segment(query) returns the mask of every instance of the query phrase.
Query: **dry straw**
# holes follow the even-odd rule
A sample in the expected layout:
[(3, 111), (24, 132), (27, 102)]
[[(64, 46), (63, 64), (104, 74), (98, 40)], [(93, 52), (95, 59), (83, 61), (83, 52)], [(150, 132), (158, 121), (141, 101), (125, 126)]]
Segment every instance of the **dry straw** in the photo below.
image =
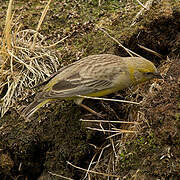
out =
[(21, 30), (21, 25), (18, 20), (19, 16), (15, 18), (12, 9), (13, 0), (10, 0), (8, 6), (5, 24), (3, 35), (1, 39), (0, 60), (0, 111), (1, 117), (7, 112), (10, 107), (15, 106), (18, 111), (18, 108), (15, 103), (26, 98), (28, 95), (31, 88), (39, 83), (49, 76), (58, 69), (59, 65), (58, 55), (56, 51), (49, 48), (55, 45), (50, 45), (45, 42), (45, 37), (39, 33), (40, 28), (46, 14), (48, 10), (51, 0), (49, 0), (46, 6), (43, 11), (38, 25), (36, 30), (28, 29)]

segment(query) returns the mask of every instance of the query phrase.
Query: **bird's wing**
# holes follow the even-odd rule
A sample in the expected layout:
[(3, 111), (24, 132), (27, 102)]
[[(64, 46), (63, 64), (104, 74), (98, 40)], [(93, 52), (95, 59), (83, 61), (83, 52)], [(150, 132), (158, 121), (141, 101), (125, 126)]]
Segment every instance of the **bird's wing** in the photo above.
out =
[(88, 78), (82, 78), (78, 73), (66, 79), (61, 80), (54, 84), (50, 91), (44, 91), (42, 95), (41, 93), (41, 97), (43, 94), (43, 98), (47, 99), (50, 98), (60, 98), (73, 97), (79, 95), (86, 95), (100, 91), (107, 89), (109, 89), (113, 87), (113, 82), (109, 80)]
[(57, 71), (50, 75), (46, 80), (42, 82), (37, 85), (36, 85), (33, 87), (31, 88), (35, 88), (43, 86), (49, 83), (56, 75), (60, 73), (64, 70), (68, 68), (74, 64), (70, 64), (61, 68)]

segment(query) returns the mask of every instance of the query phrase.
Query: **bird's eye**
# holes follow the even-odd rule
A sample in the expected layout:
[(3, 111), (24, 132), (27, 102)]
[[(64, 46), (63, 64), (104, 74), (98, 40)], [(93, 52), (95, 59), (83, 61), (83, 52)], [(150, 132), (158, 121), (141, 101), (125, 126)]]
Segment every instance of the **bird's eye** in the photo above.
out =
[(152, 75), (154, 73), (150, 72), (146, 72), (146, 75)]

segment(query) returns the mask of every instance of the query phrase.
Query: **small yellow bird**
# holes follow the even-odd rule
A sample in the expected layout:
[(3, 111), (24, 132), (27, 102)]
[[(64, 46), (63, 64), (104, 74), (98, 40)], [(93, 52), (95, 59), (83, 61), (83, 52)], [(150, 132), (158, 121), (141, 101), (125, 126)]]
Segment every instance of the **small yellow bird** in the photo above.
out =
[(100, 55), (93, 55), (83, 58), (80, 60), (66, 66), (62, 68), (45, 82), (46, 85), (40, 93), (36, 95), (35, 99), (29, 106), (25, 108), (22, 114), (25, 118), (29, 118), (33, 113), (48, 102), (53, 101), (56, 99), (74, 100), (75, 103), (83, 107), (93, 113), (98, 114), (94, 111), (88, 107), (82, 104), (84, 98), (77, 95), (94, 97), (98, 97), (110, 94), (118, 91), (128, 87), (134, 85), (144, 82), (153, 78), (157, 78), (161, 77), (153, 63), (143, 58), (139, 57), (120, 57), (115, 55), (107, 54), (102, 54)]

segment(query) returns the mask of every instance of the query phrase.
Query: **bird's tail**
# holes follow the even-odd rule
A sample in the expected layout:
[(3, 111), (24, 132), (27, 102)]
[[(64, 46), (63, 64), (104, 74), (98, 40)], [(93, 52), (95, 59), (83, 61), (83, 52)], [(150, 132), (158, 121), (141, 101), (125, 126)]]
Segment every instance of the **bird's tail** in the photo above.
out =
[(51, 100), (49, 99), (45, 99), (47, 100), (41, 99), (43, 100), (35, 99), (32, 103), (23, 110), (21, 115), (26, 119), (28, 119), (40, 108), (48, 102)]

